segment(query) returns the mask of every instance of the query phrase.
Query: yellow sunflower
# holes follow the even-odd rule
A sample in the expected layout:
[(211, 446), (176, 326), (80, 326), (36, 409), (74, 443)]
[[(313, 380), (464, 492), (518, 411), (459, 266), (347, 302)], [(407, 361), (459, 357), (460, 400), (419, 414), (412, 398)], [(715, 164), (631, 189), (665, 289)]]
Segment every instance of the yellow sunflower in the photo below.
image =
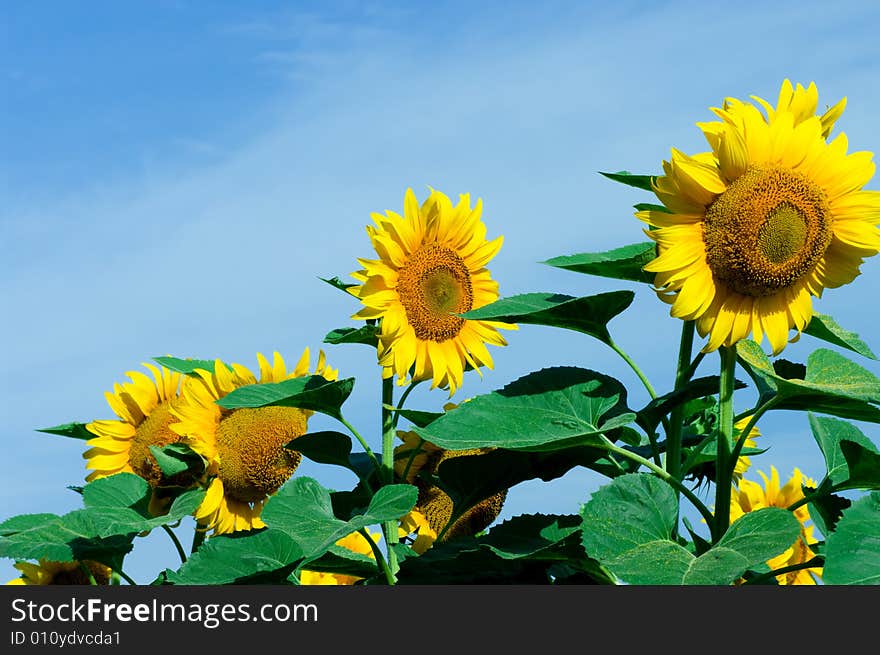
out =
[(452, 451), (443, 449), (423, 439), (413, 432), (398, 431), (398, 435), (404, 442), (395, 448), (395, 473), (398, 478), (416, 486), (419, 492), (415, 510), (418, 515), (406, 517), (400, 529), (416, 530), (423, 520), (427, 527), (420, 531), (421, 543), (417, 537), (414, 547), (427, 549), (441, 534), (440, 541), (445, 541), (461, 536), (472, 536), (488, 527), (499, 516), (508, 492), (502, 491), (479, 502), (447, 527), (452, 517), (453, 502), (449, 495), (425, 479), (436, 474), (441, 463), (455, 457), (484, 454), (493, 449), (489, 448), (458, 450)]
[[(198, 522), (216, 534), (264, 527), (259, 517), (264, 503), (294, 472), (301, 460), (301, 454), (283, 446), (306, 432), (308, 419), (314, 412), (297, 408), (277, 406), (231, 409), (223, 409), (215, 402), (235, 389), (259, 382), (250, 370), (240, 364), (231, 364), (229, 368), (218, 360), (212, 372), (200, 368), (182, 384), (181, 399), (171, 410), (177, 421), (170, 426), (171, 430), (185, 439), (192, 449), (206, 458), (210, 481), (205, 498), (194, 514)], [(310, 354), (307, 347), (297, 365), (289, 372), (281, 355), (275, 352), (272, 364), (261, 354), (257, 355), (260, 372), (259, 383), (277, 382), (309, 374)], [(314, 373), (335, 381), (339, 372), (326, 366), (325, 355), (321, 350)]]
[[(300, 574), (300, 584), (305, 585), (352, 585), (363, 578), (351, 575), (307, 570), (302, 570)], [(356, 532), (336, 541), (336, 545), (360, 554), (375, 558), (371, 545), (364, 536)], [(370, 533), (372, 539), (378, 543), (381, 538), (381, 533)]]
[[(791, 478), (782, 488), (776, 467), (771, 467), (771, 478), (767, 477), (763, 472), (758, 471), (764, 481), (764, 488), (757, 482), (741, 479), (732, 497), (730, 519), (731, 523), (746, 513), (767, 507), (786, 508), (804, 497), (802, 486), (816, 487), (816, 482), (803, 475), (799, 469), (795, 469)], [(815, 554), (811, 547), (815, 542), (809, 511), (807, 505), (803, 505), (792, 512), (801, 524), (801, 533), (795, 542), (784, 552), (768, 561), (767, 564), (772, 570), (803, 563), (813, 558)], [(778, 583), (784, 585), (815, 585), (822, 574), (822, 567), (813, 567), (776, 576)]]
[(403, 216), (391, 211), (371, 214), (376, 226), (367, 226), (367, 231), (379, 259), (358, 259), (363, 268), (351, 275), (361, 283), (349, 289), (365, 306), (353, 319), (381, 319), (378, 356), (385, 378), (395, 376), (402, 385), (410, 375), (413, 381), (432, 379), (432, 388), (448, 386), (450, 397), (461, 386), (465, 365), (480, 371), (480, 366), (493, 367), (493, 360), (485, 344), (504, 346), (507, 342), (497, 330), (517, 327), (494, 321), (465, 320), (457, 315), (494, 302), (498, 297), (498, 285), (484, 266), (500, 251), (503, 236), (487, 242), (480, 199), (472, 209), (469, 195), (463, 194), (455, 207), (446, 195), (434, 189), (420, 207), (412, 190), (408, 189), (405, 195)]
[(828, 137), (846, 102), (842, 100), (819, 117), (816, 112), (818, 94), (815, 85), (793, 88), (788, 79), (783, 83), (776, 106), (754, 96), (755, 104), (728, 97), (721, 108), (711, 109), (722, 120), (698, 123), (712, 150), (690, 156), (673, 148), (671, 160), (662, 162), (664, 174), (656, 179), (653, 191), (669, 211), (649, 210), (635, 214), (652, 228), (645, 231), (658, 245), (658, 256), (644, 268), (655, 275), (654, 285), (662, 299), (671, 304), (671, 316), (695, 322), (700, 336), (710, 335), (703, 349), (707, 352), (732, 344), (751, 335), (759, 344), (765, 335), (775, 355), (785, 348), (792, 328), (796, 339), (812, 318), (812, 296), (821, 297), (824, 289), (842, 286), (857, 277), (862, 260), (880, 251), (880, 191), (862, 190), (876, 170), (870, 151), (848, 153), (847, 137), (841, 133), (829, 142)]
[[(5, 584), (10, 585), (91, 585), (90, 579), (83, 569), (81, 563), (77, 561), (67, 562), (57, 562), (44, 559), (40, 559), (38, 564), (23, 561), (15, 562), (14, 567), (20, 571), (21, 575)], [(86, 566), (98, 585), (109, 585), (112, 572), (110, 568), (97, 562), (87, 560), (82, 563)]]
[(437, 532), (433, 529), (425, 516), (420, 512), (414, 509), (406, 515), (400, 519), (398, 535), (401, 540), (406, 540), (409, 544), (411, 549), (418, 554), (422, 554), (431, 547), (438, 537)]
[(179, 441), (181, 437), (169, 428), (174, 419), (170, 410), (178, 400), (181, 375), (166, 368), (144, 363), (145, 367), (153, 374), (153, 379), (138, 371), (127, 372), (130, 382), (114, 385), (113, 392), (106, 392), (105, 396), (112, 410), (118, 416), (118, 420), (96, 420), (86, 425), (87, 430), (97, 436), (85, 442), (91, 447), (82, 455), (87, 460), (86, 467), (90, 471), (85, 480), (90, 481), (122, 472), (134, 473), (145, 479), (153, 488), (172, 481), (166, 480), (149, 449), (151, 445), (162, 447)]

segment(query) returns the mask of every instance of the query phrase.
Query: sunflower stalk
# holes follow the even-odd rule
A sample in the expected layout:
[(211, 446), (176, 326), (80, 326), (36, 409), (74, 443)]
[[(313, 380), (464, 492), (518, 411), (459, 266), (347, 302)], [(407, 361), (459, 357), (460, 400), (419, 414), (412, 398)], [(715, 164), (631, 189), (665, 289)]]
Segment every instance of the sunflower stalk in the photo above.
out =
[(731, 471), (731, 443), (733, 436), (734, 415), (733, 406), (733, 396), (735, 381), (736, 347), (721, 346), (719, 350), (720, 356), (719, 420), (716, 461), (716, 495), (715, 500), (713, 541), (717, 542), (729, 528), (732, 480)]
[[(394, 417), (394, 412), (390, 409), (393, 405), (394, 399), (394, 382), (393, 377), (383, 377), (382, 384), (382, 466), (383, 478), (387, 484), (394, 484), (394, 441), (396, 433)], [(392, 584), (399, 567), (396, 553), (393, 547), (398, 541), (398, 527), (396, 521), (387, 521), (382, 525), (387, 548), (387, 563), (391, 573), (389, 581)]]
[[(665, 467), (671, 478), (681, 482), (682, 439), (683, 417), (684, 405), (680, 402), (672, 409), (669, 420), (669, 430), (667, 434), (667, 441)], [(678, 391), (686, 385), (694, 368), (691, 364), (695, 328), (694, 321), (683, 321), (678, 356), (674, 390)], [(675, 530), (677, 533), (678, 519), (676, 516)], [(676, 503), (678, 503), (678, 496), (676, 492)]]

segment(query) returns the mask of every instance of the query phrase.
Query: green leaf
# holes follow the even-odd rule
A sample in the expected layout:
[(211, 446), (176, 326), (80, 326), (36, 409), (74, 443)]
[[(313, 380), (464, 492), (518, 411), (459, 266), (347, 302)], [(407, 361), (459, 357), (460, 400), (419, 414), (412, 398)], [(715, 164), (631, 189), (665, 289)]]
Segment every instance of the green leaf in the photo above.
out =
[(226, 409), (260, 407), (269, 405), (294, 407), (321, 412), (337, 419), (341, 418), (341, 407), (352, 391), (355, 378), (331, 381), (318, 374), (290, 379), (275, 383), (267, 383), (246, 385), (238, 388), (216, 401), (218, 405)]
[(436, 484), (453, 500), (453, 520), (480, 502), (527, 480), (538, 479), (547, 482), (558, 478), (577, 466), (592, 467), (606, 452), (585, 446), (549, 452), (532, 452), (495, 449), (481, 454), (463, 455), (447, 458), (438, 467)]
[(847, 482), (850, 477), (850, 473), (846, 458), (841, 448), (841, 443), (845, 441), (854, 442), (876, 454), (877, 449), (873, 442), (854, 425), (848, 422), (827, 417), (821, 417), (810, 412), (808, 416), (812, 434), (823, 454), (826, 464), (827, 472), (826, 476), (836, 487)]
[[(160, 357), (154, 357), (153, 360), (172, 371), (188, 375), (194, 375), (197, 368), (213, 373), (214, 372), (216, 360), (195, 359), (189, 358), (183, 359), (170, 356), (162, 356)], [(223, 364), (231, 371), (231, 367), (227, 364)]]
[(587, 253), (554, 257), (542, 263), (555, 267), (571, 271), (615, 279), (647, 283), (652, 283), (654, 279), (654, 274), (643, 271), (643, 267), (656, 258), (656, 244), (652, 242), (646, 242), (629, 245), (601, 253)]
[(0, 523), (0, 537), (4, 537), (45, 525), (48, 523), (61, 519), (58, 515), (49, 513), (36, 513), (34, 514), (26, 514), (14, 516)]
[[(653, 399), (641, 410), (637, 412), (637, 422), (648, 432), (654, 432), (658, 426), (663, 417), (670, 413), (674, 407), (718, 393), (720, 380), (719, 376), (708, 376), (694, 379), (677, 391), (673, 391)], [(738, 380), (734, 380), (734, 390), (746, 388), (746, 384)]]
[(68, 437), (83, 440), (88, 440), (96, 438), (96, 435), (88, 431), (86, 427), (87, 423), (69, 423), (46, 428), (38, 429), (35, 431)]
[(567, 329), (590, 335), (606, 343), (611, 343), (611, 337), (607, 329), (607, 322), (622, 312), (632, 303), (635, 294), (631, 291), (616, 291), (585, 297), (577, 298), (563, 294), (543, 293), (527, 293), (501, 299), (475, 310), (461, 314), (463, 318), (477, 320), (487, 320), (511, 323), (540, 325)]
[(299, 452), (308, 459), (320, 464), (330, 464), (350, 468), (350, 456), (352, 448), (351, 438), (346, 435), (335, 431), (321, 431), (303, 435), (286, 444), (286, 448)]
[(337, 276), (330, 278), (325, 278), (319, 277), (320, 280), (332, 286), (337, 289), (347, 293), (348, 295), (348, 289), (359, 285), (356, 283), (350, 283), (344, 282)]
[(671, 539), (677, 516), (677, 506), (674, 489), (665, 482), (649, 474), (635, 473), (621, 476), (598, 490), (582, 508), (583, 544), (587, 553), (598, 560), (620, 579), (631, 584), (726, 585), (738, 579), (749, 567), (760, 564), (786, 550), (798, 537), (801, 526), (791, 512), (777, 508), (765, 508), (748, 513), (732, 524), (723, 538), (714, 546), (698, 557)]
[(166, 579), (171, 584), (188, 585), (257, 584), (282, 584), (303, 558), (301, 547), (287, 534), (281, 530), (267, 529), (262, 531), (237, 533), (214, 536), (204, 542), (176, 572), (166, 571)]
[(437, 419), (443, 416), (444, 412), (432, 412), (408, 409), (397, 410), (399, 415), (407, 420), (416, 427), (425, 427)]
[(297, 573), (301, 574), (305, 570), (366, 578), (377, 574), (377, 563), (375, 558), (334, 545), (325, 553), (318, 558), (311, 561)]
[[(778, 397), (773, 409), (806, 410), (851, 419), (880, 423), (880, 380), (875, 375), (835, 352), (827, 349), (817, 349), (809, 355), (805, 369), (782, 360), (776, 362), (779, 366), (775, 368), (755, 341), (743, 340), (737, 343), (737, 353), (739, 360), (760, 387), (763, 400), (774, 394)], [(803, 370), (803, 378), (787, 377), (783, 375), (799, 375)]]
[(626, 390), (617, 380), (594, 371), (573, 367), (552, 367), (529, 374), (490, 394), (475, 397), (439, 418), (424, 428), (413, 428), (419, 436), (447, 450), (462, 450), (485, 447), (530, 450), (549, 450), (596, 443), (600, 434), (633, 422), (635, 415), (626, 406)]
[(117, 507), (142, 508), (145, 514), (150, 494), (150, 487), (146, 480), (136, 474), (123, 472), (95, 480), (86, 484), (83, 490), (83, 502), (86, 507)]
[[(612, 561), (628, 552), (652, 542), (670, 540), (677, 517), (677, 503), (676, 492), (665, 482), (651, 475), (639, 473), (633, 473), (618, 477), (592, 494), (591, 498), (581, 509), (583, 524), (583, 543), (587, 554), (603, 562)], [(675, 557), (674, 549), (667, 552)]]
[(582, 520), (579, 515), (551, 515), (533, 514), (531, 515), (520, 515), (507, 520), (492, 528), (487, 535), (479, 539), (482, 546), (491, 550), (498, 556), (505, 559), (516, 559), (531, 557), (556, 545), (580, 531)]
[[(77, 560), (95, 560), (116, 569), (120, 568), (124, 555), (131, 551), (134, 534), (99, 536), (107, 525), (100, 515), (92, 510), (77, 510), (62, 516), (42, 515), (29, 515), (27, 519), (16, 517), (15, 523), (5, 522), (0, 526), (3, 535), (0, 539), (0, 556), (20, 560), (45, 558), (53, 561), (66, 562)], [(13, 532), (13, 525), (20, 529)], [(45, 519), (41, 522), (39, 516)]]
[(645, 175), (641, 175), (633, 174), (628, 171), (623, 170), (616, 172), (600, 172), (600, 174), (614, 181), (630, 186), (651, 192), (653, 192), (652, 182), (657, 176)]
[(651, 211), (663, 213), (672, 213), (670, 209), (661, 204), (645, 203), (639, 203), (634, 205), (635, 209), (640, 212), (645, 211)]
[(267, 501), (261, 517), (269, 527), (286, 532), (299, 544), (307, 560), (318, 557), (328, 550), (336, 541), (362, 528), (391, 520), (396, 520), (409, 512), (416, 503), (418, 491), (413, 485), (387, 485), (378, 490), (364, 513), (355, 515), (348, 521), (339, 520), (334, 514), (330, 493), (315, 480), (308, 477), (292, 478)]
[(852, 441), (845, 440), (840, 442), (840, 447), (849, 470), (849, 477), (847, 481), (835, 486), (835, 490), (852, 489), (866, 489), (875, 490), (880, 489), (880, 454), (872, 443), (869, 449), (862, 444)]
[(867, 344), (855, 333), (844, 329), (829, 315), (814, 313), (809, 323), (803, 332), (816, 338), (852, 351), (871, 359), (876, 360), (877, 356), (873, 353)]
[(829, 585), (880, 585), (880, 492), (875, 491), (853, 503), (851, 507), (845, 510), (835, 530), (827, 537), (823, 575), (823, 581)]
[(187, 462), (177, 457), (165, 453), (163, 448), (154, 445), (150, 445), (149, 450), (154, 457), (163, 475), (167, 477), (171, 477), (184, 472), (189, 468)]
[(836, 495), (830, 492), (832, 485), (830, 480), (826, 478), (817, 490), (808, 487), (804, 490), (805, 494), (818, 493), (808, 505), (809, 513), (814, 524), (821, 533), (825, 536), (829, 535), (835, 528), (845, 509), (851, 506), (851, 500), (842, 496)]
[(368, 345), (374, 347), (378, 347), (378, 335), (381, 328), (377, 325), (367, 324), (359, 328), (340, 328), (330, 331), (324, 338), (325, 343), (333, 344), (356, 343)]

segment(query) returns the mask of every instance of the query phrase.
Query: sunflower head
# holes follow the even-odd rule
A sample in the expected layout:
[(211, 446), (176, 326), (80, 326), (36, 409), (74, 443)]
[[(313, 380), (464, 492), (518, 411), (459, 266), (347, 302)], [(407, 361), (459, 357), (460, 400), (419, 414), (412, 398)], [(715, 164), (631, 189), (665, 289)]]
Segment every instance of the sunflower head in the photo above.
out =
[(844, 107), (843, 100), (818, 116), (816, 85), (794, 87), (786, 79), (775, 107), (761, 98), (753, 97), (755, 104), (731, 98), (712, 110), (720, 120), (698, 123), (711, 150), (690, 156), (675, 149), (653, 186), (665, 209), (640, 211), (635, 215), (650, 226), (646, 234), (657, 243), (658, 256), (644, 268), (654, 274), (658, 295), (671, 305), (671, 316), (694, 321), (701, 336), (709, 336), (704, 352), (731, 345), (750, 335), (759, 343), (766, 336), (775, 355), (783, 350), (793, 329), (796, 338), (812, 318), (812, 297), (820, 297), (825, 289), (847, 284), (857, 276), (863, 259), (880, 252), (880, 192), (862, 189), (875, 173), (871, 152), (848, 153), (847, 137), (841, 133), (829, 142), (829, 136)]
[(82, 455), (87, 460), (86, 467), (90, 472), (85, 479), (89, 481), (122, 472), (135, 473), (146, 480), (152, 488), (190, 486), (194, 480), (182, 478), (186, 473), (168, 478), (163, 474), (150, 450), (151, 446), (163, 447), (180, 441), (180, 436), (169, 428), (173, 421), (172, 408), (179, 399), (180, 374), (166, 368), (144, 363), (145, 367), (152, 373), (153, 379), (139, 371), (127, 372), (130, 382), (114, 385), (113, 391), (105, 394), (108, 403), (118, 418), (114, 420), (95, 420), (85, 426), (95, 437), (86, 442), (90, 448)]
[[(816, 482), (806, 477), (799, 469), (794, 469), (793, 475), (784, 486), (780, 486), (779, 474), (775, 467), (771, 467), (771, 477), (759, 471), (764, 483), (763, 487), (759, 483), (741, 478), (731, 500), (730, 522), (734, 521), (746, 513), (767, 507), (785, 508), (804, 498), (803, 486), (816, 487)], [(802, 505), (792, 512), (801, 524), (801, 532), (797, 539), (786, 551), (767, 562), (771, 570), (804, 563), (816, 556), (811, 546), (815, 544), (810, 516), (807, 505)], [(799, 570), (777, 576), (778, 583), (784, 585), (813, 585), (822, 574), (822, 566)]]
[[(169, 427), (206, 460), (209, 480), (206, 497), (196, 512), (196, 519), (215, 532), (220, 533), (264, 527), (259, 517), (264, 501), (292, 476), (301, 461), (301, 454), (284, 446), (306, 433), (308, 419), (313, 412), (293, 407), (271, 406), (252, 408), (224, 409), (215, 402), (241, 386), (258, 383), (256, 376), (247, 368), (238, 364), (227, 365), (217, 360), (212, 371), (199, 369), (184, 382), (180, 400), (171, 411), (177, 421)], [(310, 354), (307, 348), (296, 366), (289, 372), (281, 355), (275, 352), (272, 364), (261, 354), (257, 355), (260, 373), (259, 383), (278, 382), (288, 379), (308, 375), (310, 371)], [(334, 381), (339, 372), (328, 367), (322, 350), (313, 373)]]
[(395, 449), (395, 471), (400, 478), (417, 487), (419, 492), (415, 510), (420, 516), (411, 518), (413, 527), (423, 518), (429, 529), (435, 533), (433, 537), (425, 529), (423, 544), (432, 543), (440, 535), (440, 541), (446, 541), (461, 536), (473, 536), (487, 527), (499, 516), (507, 494), (506, 490), (480, 501), (449, 525), (453, 515), (453, 502), (448, 494), (430, 481), (443, 462), (451, 458), (489, 453), (492, 448), (469, 449), (452, 451), (443, 449), (424, 440), (415, 433), (399, 431), (398, 435), (404, 442)]
[(91, 560), (64, 562), (57, 562), (44, 559), (40, 559), (36, 564), (30, 562), (18, 561), (13, 566), (21, 572), (21, 576), (5, 583), (9, 585), (91, 585), (90, 574), (98, 585), (110, 585), (112, 570), (105, 565)]
[(507, 345), (498, 329), (516, 329), (512, 324), (464, 319), (458, 315), (498, 300), (498, 286), (485, 266), (499, 252), (503, 239), (486, 240), (486, 228), (481, 219), (482, 205), (480, 200), (472, 209), (469, 195), (462, 195), (455, 206), (445, 194), (434, 189), (420, 206), (412, 190), (408, 189), (405, 195), (403, 216), (388, 210), (385, 215), (371, 214), (376, 226), (368, 226), (367, 231), (378, 259), (358, 259), (363, 268), (351, 274), (360, 283), (349, 289), (365, 306), (353, 318), (381, 321), (377, 358), (386, 378), (396, 376), (398, 382), (432, 380), (432, 388), (447, 386), (451, 397), (460, 386), (465, 368), (493, 367), (493, 360), (485, 345)]

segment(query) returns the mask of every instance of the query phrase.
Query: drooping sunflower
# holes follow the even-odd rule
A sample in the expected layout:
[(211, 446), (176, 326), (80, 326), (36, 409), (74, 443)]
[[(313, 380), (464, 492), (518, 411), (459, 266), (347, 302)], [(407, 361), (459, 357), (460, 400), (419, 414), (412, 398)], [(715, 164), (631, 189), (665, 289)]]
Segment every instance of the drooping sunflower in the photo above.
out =
[(85, 442), (91, 447), (82, 455), (87, 460), (86, 469), (92, 471), (85, 478), (89, 481), (122, 472), (134, 473), (145, 479), (154, 488), (171, 481), (165, 479), (149, 447), (154, 446), (163, 447), (179, 441), (181, 437), (169, 428), (174, 419), (170, 410), (179, 398), (179, 386), (181, 375), (166, 368), (144, 363), (145, 367), (153, 374), (153, 379), (138, 371), (131, 371), (125, 374), (131, 379), (129, 383), (115, 384), (112, 392), (106, 392), (105, 397), (119, 420), (95, 420), (85, 426), (96, 437)]
[(503, 346), (507, 343), (498, 329), (517, 329), (514, 325), (491, 321), (466, 320), (457, 315), (490, 304), (498, 298), (498, 286), (485, 266), (500, 251), (503, 236), (487, 242), (480, 199), (472, 209), (469, 194), (463, 194), (455, 207), (446, 195), (434, 189), (420, 207), (411, 188), (405, 194), (403, 216), (391, 211), (371, 214), (376, 226), (367, 226), (368, 234), (379, 259), (358, 259), (363, 268), (351, 275), (361, 283), (348, 290), (363, 302), (364, 308), (354, 315), (355, 319), (381, 319), (378, 358), (385, 378), (396, 376), (401, 385), (407, 380), (432, 380), (432, 388), (448, 386), (451, 397), (460, 386), (466, 365), (479, 371), (481, 366), (493, 368), (493, 360), (485, 344)]
[(880, 251), (880, 191), (863, 190), (875, 171), (872, 152), (848, 152), (848, 140), (842, 132), (830, 141), (829, 136), (846, 103), (843, 99), (820, 116), (816, 114), (818, 94), (814, 83), (807, 88), (784, 81), (775, 107), (754, 95), (755, 104), (728, 97), (720, 108), (711, 109), (721, 120), (698, 124), (712, 149), (690, 156), (673, 148), (671, 159), (663, 162), (663, 175), (655, 179), (654, 191), (667, 210), (641, 210), (635, 215), (653, 228), (645, 231), (658, 245), (658, 256), (643, 269), (655, 274), (654, 284), (660, 298), (671, 304), (671, 316), (694, 321), (700, 336), (709, 336), (704, 352), (731, 345), (750, 335), (760, 344), (765, 335), (775, 355), (784, 349), (793, 328), (795, 340), (812, 318), (812, 296), (821, 297), (823, 290), (848, 284), (859, 274), (862, 261)]
[[(237, 388), (258, 382), (254, 374), (244, 366), (237, 364), (226, 365), (217, 360), (212, 371), (199, 369), (182, 384), (181, 399), (170, 411), (177, 420), (169, 428), (185, 439), (192, 449), (205, 458), (210, 481), (205, 498), (195, 513), (196, 521), (217, 534), (264, 527), (260, 515), (264, 502), (285, 482), (291, 477), (301, 461), (301, 453), (283, 447), (306, 432), (308, 419), (314, 412), (297, 408), (276, 406), (229, 409), (222, 408), (215, 402)], [(292, 371), (288, 371), (283, 357), (276, 352), (271, 363), (261, 354), (257, 355), (260, 373), (259, 383), (277, 382), (310, 374), (310, 353), (308, 347)], [(335, 381), (339, 372), (326, 366), (325, 354), (321, 351), (313, 373)]]
[(414, 432), (398, 431), (398, 437), (404, 441), (395, 448), (395, 473), (398, 478), (418, 488), (418, 499), (414, 509), (418, 516), (409, 517), (413, 528), (417, 527), (417, 521), (424, 520), (427, 525), (422, 541), (415, 540), (418, 547), (427, 549), (435, 540), (446, 541), (461, 536), (472, 536), (485, 529), (499, 516), (507, 495), (506, 489), (481, 501), (467, 510), (450, 525), (453, 514), (453, 501), (447, 493), (429, 481), (429, 477), (436, 474), (442, 462), (455, 457), (485, 454), (493, 449), (487, 448), (456, 450), (445, 450), (423, 439)]
[[(771, 467), (771, 475), (769, 479), (763, 472), (759, 471), (764, 483), (764, 488), (757, 482), (741, 479), (732, 497), (730, 517), (731, 523), (746, 513), (767, 507), (786, 508), (797, 501), (804, 498), (803, 486), (816, 487), (816, 482), (804, 476), (799, 469), (795, 468), (792, 477), (784, 486), (780, 487), (780, 477), (775, 467)], [(811, 546), (816, 543), (813, 534), (813, 527), (807, 505), (802, 505), (792, 512), (801, 524), (801, 533), (794, 543), (784, 552), (768, 561), (767, 565), (772, 569), (776, 569), (808, 562), (816, 555)], [(815, 585), (822, 574), (822, 567), (813, 567), (782, 574), (775, 577), (780, 585)]]
[[(309, 570), (305, 569), (300, 572), (300, 585), (352, 585), (363, 578), (355, 576), (344, 574)], [(371, 545), (362, 534), (355, 532), (336, 541), (336, 545), (354, 552), (375, 558)], [(381, 538), (381, 533), (370, 533), (371, 538), (377, 543)]]
[[(747, 455), (740, 455), (737, 459), (733, 473), (733, 481), (736, 482), (742, 479), (743, 475), (751, 467), (751, 458)], [(744, 448), (755, 448), (757, 444), (754, 439), (761, 436), (758, 427), (753, 425), (744, 441)], [(742, 419), (734, 424), (734, 439), (739, 440), (749, 421), (749, 416)]]
[(20, 560), (13, 565), (21, 572), (20, 576), (9, 581), (7, 585), (91, 585), (88, 574), (82, 569), (84, 564), (98, 585), (110, 585), (112, 570), (105, 565), (90, 560), (82, 561), (62, 562), (40, 559), (37, 564)]

